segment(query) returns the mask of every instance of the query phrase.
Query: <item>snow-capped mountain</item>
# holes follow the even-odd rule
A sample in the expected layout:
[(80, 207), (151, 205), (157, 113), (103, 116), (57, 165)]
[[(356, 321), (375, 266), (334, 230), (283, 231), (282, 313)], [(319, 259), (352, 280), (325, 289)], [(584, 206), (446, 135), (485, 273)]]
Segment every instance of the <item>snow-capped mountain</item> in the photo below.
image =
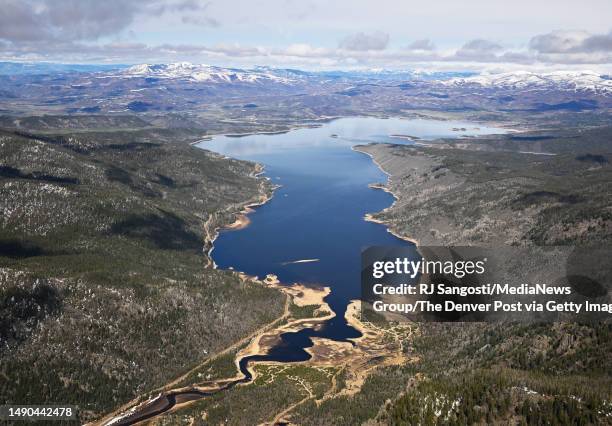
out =
[(278, 76), (268, 70), (260, 69), (247, 70), (227, 68), (212, 66), (201, 64), (194, 64), (187, 62), (178, 62), (180, 63), (160, 64), (141, 64), (132, 66), (119, 72), (122, 77), (143, 77), (175, 79), (185, 79), (196, 82), (225, 83), (249, 83), (272, 82), (286, 84), (292, 83), (288, 78)]
[(482, 87), (494, 89), (519, 90), (556, 90), (586, 92), (606, 95), (612, 93), (612, 77), (591, 71), (562, 71), (543, 73), (520, 71), (501, 73), (485, 73), (474, 75), (470, 73), (444, 72), (371, 70), (359, 71), (320, 71), (314, 72), (263, 67), (248, 69), (227, 68), (186, 62), (165, 64), (139, 64), (113, 73), (113, 77), (145, 77), (163, 79), (174, 79), (208, 83), (236, 83), (259, 84), (273, 83), (291, 85), (311, 79), (315, 81), (333, 81), (372, 80), (419, 81), (451, 87)]
[(591, 71), (561, 71), (546, 73), (538, 73), (526, 71), (513, 72), (494, 74), (481, 74), (474, 76), (463, 78), (454, 78), (444, 82), (446, 85), (455, 86), (476, 85), (491, 88), (497, 88), (521, 90), (536, 89), (552, 89), (588, 92), (602, 94), (612, 93), (612, 77)]

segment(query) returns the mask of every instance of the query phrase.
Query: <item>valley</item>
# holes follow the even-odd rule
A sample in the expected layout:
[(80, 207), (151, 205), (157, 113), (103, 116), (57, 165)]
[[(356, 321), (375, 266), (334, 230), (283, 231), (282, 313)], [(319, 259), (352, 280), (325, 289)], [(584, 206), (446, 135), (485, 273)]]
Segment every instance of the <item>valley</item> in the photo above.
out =
[(7, 402), (68, 403), (78, 406), (80, 423), (122, 424), (145, 418), (155, 424), (397, 424), (433, 422), (443, 414), (457, 424), (537, 421), (535, 414), (605, 424), (610, 417), (610, 322), (595, 324), (562, 323), (535, 325), (397, 323), (359, 318), (359, 247), (373, 243), (419, 245), (570, 245), (609, 244), (611, 232), (610, 191), (610, 79), (595, 73), (510, 73), (502, 76), (402, 73), (303, 73), (280, 69), (233, 69), (177, 64), (0, 76), (0, 184), (2, 219), (0, 234), (1, 392)]

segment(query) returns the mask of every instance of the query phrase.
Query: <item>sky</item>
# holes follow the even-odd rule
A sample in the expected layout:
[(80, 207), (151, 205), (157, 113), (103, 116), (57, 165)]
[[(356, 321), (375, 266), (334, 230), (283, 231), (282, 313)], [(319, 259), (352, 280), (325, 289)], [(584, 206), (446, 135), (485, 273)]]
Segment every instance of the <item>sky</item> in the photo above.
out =
[(0, 60), (21, 61), (46, 61), (68, 63), (158, 63), (188, 61), (215, 65), (249, 67), (257, 65), (311, 69), (354, 69), (363, 68), (465, 70), (554, 69), (593, 69), (610, 71), (612, 63), (612, 0), (342, 0), (0, 0)]

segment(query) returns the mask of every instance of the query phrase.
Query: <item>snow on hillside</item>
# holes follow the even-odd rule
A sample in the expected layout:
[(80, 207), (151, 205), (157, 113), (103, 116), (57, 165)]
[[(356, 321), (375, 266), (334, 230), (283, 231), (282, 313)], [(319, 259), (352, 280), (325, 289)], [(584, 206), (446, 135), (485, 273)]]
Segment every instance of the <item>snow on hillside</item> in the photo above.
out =
[(554, 88), (563, 90), (578, 91), (587, 91), (595, 93), (604, 94), (612, 93), (612, 77), (603, 75), (590, 71), (559, 71), (547, 73), (538, 73), (526, 71), (513, 72), (494, 74), (482, 74), (475, 76), (463, 78), (454, 78), (442, 83), (453, 86), (478, 85), (485, 87), (525, 90), (526, 89), (549, 89)]
[(187, 79), (198, 82), (227, 83), (234, 83), (238, 82), (247, 83), (272, 82), (287, 84), (292, 82), (289, 79), (277, 76), (272, 73), (265, 70), (246, 70), (225, 68), (212, 66), (201, 64), (194, 64), (187, 62), (180, 62), (178, 63), (148, 65), (150, 64), (141, 64), (130, 67), (120, 72), (119, 75), (126, 77), (145, 77), (179, 79)]
[(324, 80), (330, 77), (351, 80), (368, 79), (414, 80), (439, 84), (449, 87), (475, 87), (498, 88), (512, 90), (563, 90), (607, 95), (612, 93), (612, 77), (591, 71), (559, 71), (544, 73), (521, 71), (498, 73), (485, 73), (474, 75), (467, 73), (441, 72), (372, 70), (360, 71), (323, 71), (313, 72), (263, 67), (257, 67), (250, 69), (236, 69), (184, 62), (165, 64), (139, 64), (116, 72), (112, 76), (125, 77), (145, 77), (175, 79), (182, 79), (195, 82), (226, 83), (269, 83), (294, 84), (306, 78), (311, 78)]

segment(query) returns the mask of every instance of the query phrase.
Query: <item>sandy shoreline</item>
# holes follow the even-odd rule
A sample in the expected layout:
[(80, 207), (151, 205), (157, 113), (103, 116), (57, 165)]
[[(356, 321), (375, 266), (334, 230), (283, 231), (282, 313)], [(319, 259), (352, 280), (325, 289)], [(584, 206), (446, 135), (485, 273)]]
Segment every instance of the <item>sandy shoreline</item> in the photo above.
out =
[[(270, 287), (275, 288), (284, 293), (290, 298), (292, 303), (299, 307), (310, 306), (314, 305), (318, 306), (315, 312), (323, 315), (310, 318), (305, 318), (295, 319), (284, 324), (279, 327), (260, 333), (252, 339), (246, 347), (239, 351), (235, 359), (235, 364), (238, 372), (240, 362), (243, 358), (255, 355), (264, 355), (274, 346), (279, 342), (281, 334), (289, 332), (296, 332), (306, 328), (313, 328), (332, 318), (336, 315), (324, 300), (331, 292), (330, 287), (317, 287), (307, 286), (298, 283), (290, 285), (281, 284), (274, 275), (268, 275), (263, 282)], [(259, 364), (265, 365), (286, 364), (274, 361), (262, 361), (249, 364), (248, 369), (252, 376), (253, 380), (257, 377), (257, 373), (254, 367)], [(303, 362), (308, 364), (309, 360)]]
[[(215, 224), (213, 229), (210, 228), (213, 226), (212, 222), (216, 215), (211, 215), (203, 225), (204, 231), (204, 252), (207, 258), (207, 267), (218, 268), (211, 256), (214, 249), (214, 243), (222, 230), (239, 230), (248, 226), (250, 222), (249, 214), (255, 211), (254, 209), (265, 204), (272, 199), (275, 191), (279, 186), (274, 184), (269, 191), (265, 189), (265, 182), (270, 180), (264, 177), (265, 181), (260, 181), (260, 190), (258, 195), (253, 199), (245, 203), (238, 212), (234, 212), (235, 219), (232, 223), (220, 226)], [(249, 176), (257, 178), (265, 172), (264, 166), (256, 162), (255, 169)]]

